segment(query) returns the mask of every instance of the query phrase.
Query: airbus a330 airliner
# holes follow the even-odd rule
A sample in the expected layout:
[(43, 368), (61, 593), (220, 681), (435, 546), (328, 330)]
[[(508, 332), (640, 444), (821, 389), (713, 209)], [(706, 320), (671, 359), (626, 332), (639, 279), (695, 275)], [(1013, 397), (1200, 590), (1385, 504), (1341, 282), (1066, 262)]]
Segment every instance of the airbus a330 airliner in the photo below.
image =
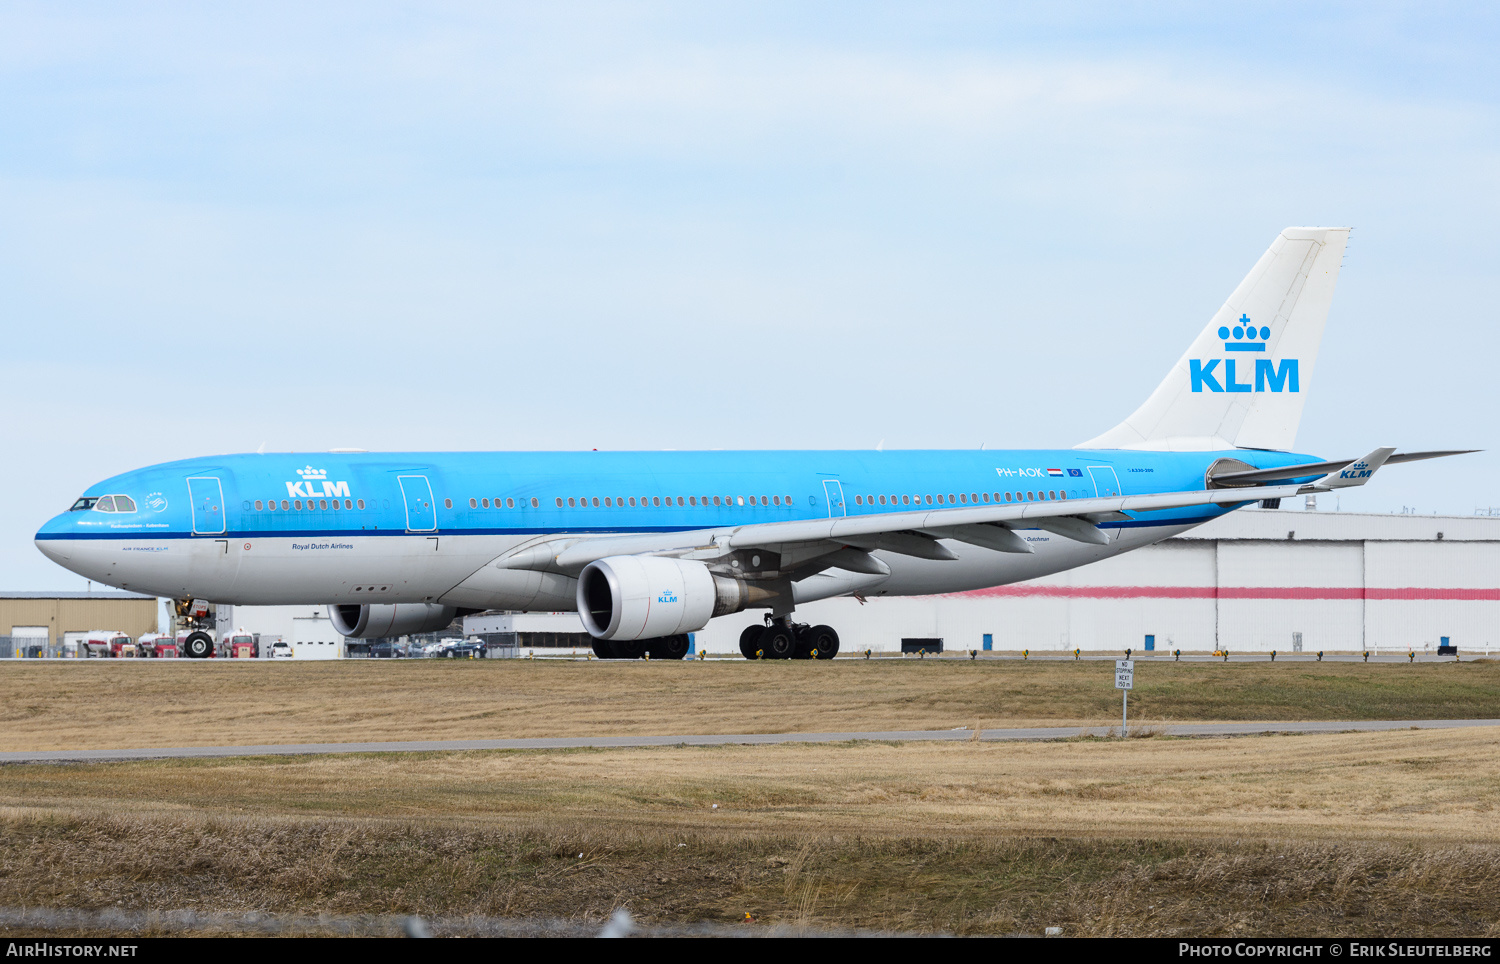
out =
[[(238, 604), (328, 604), (337, 630), (350, 637), (385, 637), (441, 629), (461, 614), (490, 609), (579, 612), (601, 658), (683, 657), (691, 633), (718, 615), (765, 608), (765, 626), (746, 629), (740, 647), (748, 658), (831, 658), (840, 648), (835, 629), (794, 622), (796, 605), (833, 596), (952, 593), (1010, 583), (1077, 567), (1168, 538), (1241, 506), (1364, 484), (1384, 464), (1457, 453), (1373, 451), (1363, 457), (1327, 461), (1291, 452), (1348, 236), (1348, 228), (1284, 229), (1150, 397), (1126, 421), (1075, 448), (1058, 450), (259, 454), (213, 456), (152, 466), (101, 481), (36, 533), (36, 546), (58, 564), (100, 583), (161, 596)], [(188, 655), (209, 656), (212, 642), (199, 633), (187, 645)]]

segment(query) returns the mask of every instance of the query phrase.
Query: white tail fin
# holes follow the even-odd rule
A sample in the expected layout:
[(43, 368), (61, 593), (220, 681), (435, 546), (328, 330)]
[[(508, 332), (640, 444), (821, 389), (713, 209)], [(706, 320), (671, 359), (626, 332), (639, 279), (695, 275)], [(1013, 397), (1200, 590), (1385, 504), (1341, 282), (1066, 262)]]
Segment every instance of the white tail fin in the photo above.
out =
[(1350, 228), (1293, 228), (1284, 229), (1151, 396), (1125, 422), (1077, 447), (1178, 451), (1204, 451), (1235, 448), (1292, 449)]

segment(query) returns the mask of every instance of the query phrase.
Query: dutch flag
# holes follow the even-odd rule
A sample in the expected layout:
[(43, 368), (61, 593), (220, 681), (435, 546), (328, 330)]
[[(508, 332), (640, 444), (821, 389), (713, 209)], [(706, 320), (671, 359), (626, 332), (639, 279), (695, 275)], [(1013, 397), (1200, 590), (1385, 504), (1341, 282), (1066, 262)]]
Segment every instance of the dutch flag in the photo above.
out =
[(1048, 468), (1047, 471), (1048, 476), (1055, 477), (1060, 477), (1064, 476), (1063, 470), (1058, 468)]

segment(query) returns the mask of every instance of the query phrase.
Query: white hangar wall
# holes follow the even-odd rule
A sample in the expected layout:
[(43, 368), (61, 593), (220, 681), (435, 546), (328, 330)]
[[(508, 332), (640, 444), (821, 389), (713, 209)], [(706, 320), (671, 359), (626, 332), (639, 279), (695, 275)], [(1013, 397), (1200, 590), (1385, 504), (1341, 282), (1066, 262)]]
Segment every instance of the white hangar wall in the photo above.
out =
[[(1013, 585), (946, 596), (826, 600), (800, 607), (797, 620), (832, 625), (840, 632), (843, 651), (899, 651), (902, 637), (942, 637), (948, 650), (978, 649), (988, 633), (996, 650), (1139, 650), (1147, 633), (1155, 636), (1157, 650), (1290, 651), (1293, 633), (1302, 633), (1304, 651), (1419, 650), (1447, 635), (1465, 651), (1500, 650), (1500, 518), (1352, 514), (1244, 509), (1157, 545), (1054, 576)], [(718, 619), (696, 637), (708, 652), (737, 652), (740, 629), (763, 618), (757, 611)]]

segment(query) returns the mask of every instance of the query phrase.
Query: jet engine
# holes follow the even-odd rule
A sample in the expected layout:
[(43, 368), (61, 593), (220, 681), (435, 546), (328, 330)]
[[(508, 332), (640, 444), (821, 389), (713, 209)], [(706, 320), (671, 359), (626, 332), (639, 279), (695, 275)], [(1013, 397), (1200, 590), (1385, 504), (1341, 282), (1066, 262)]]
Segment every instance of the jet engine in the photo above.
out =
[(700, 562), (652, 556), (615, 556), (594, 561), (583, 569), (578, 579), (577, 605), (586, 629), (596, 638), (632, 640), (669, 636), (699, 630), (713, 617), (743, 610), (753, 594), (743, 580), (715, 574)]
[(383, 604), (371, 605), (337, 604), (328, 606), (331, 622), (336, 630), (345, 637), (362, 638), (379, 638), (433, 632), (446, 628), (460, 612), (456, 607), (414, 603), (410, 604)]

